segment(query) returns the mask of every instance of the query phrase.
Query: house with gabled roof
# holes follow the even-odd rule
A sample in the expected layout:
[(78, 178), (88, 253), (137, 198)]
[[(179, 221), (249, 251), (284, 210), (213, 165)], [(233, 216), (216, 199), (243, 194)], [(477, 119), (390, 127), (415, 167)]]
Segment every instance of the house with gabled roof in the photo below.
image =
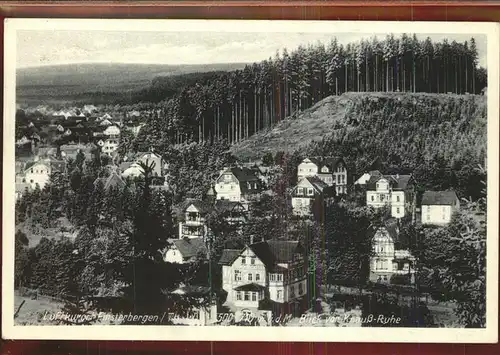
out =
[(329, 186), (335, 186), (335, 191), (337, 195), (345, 194), (347, 193), (348, 179), (348, 171), (346, 163), (342, 157), (326, 157), (322, 158), (316, 157), (309, 157), (304, 159), (298, 166), (297, 171), (297, 179), (299, 181), (306, 177), (316, 176), (323, 181)]
[(413, 216), (415, 208), (415, 201), (414, 180), (412, 175), (397, 175), (375, 175), (370, 178), (366, 185), (366, 204), (371, 207), (378, 208), (385, 206), (389, 207), (391, 211), (391, 216), (397, 218), (402, 218), (408, 215), (412, 215)]
[(392, 275), (400, 275), (407, 277), (408, 283), (413, 283), (416, 270), (415, 267), (415, 259), (409, 250), (409, 241), (404, 239), (404, 235), (399, 233), (398, 223), (396, 219), (389, 219), (380, 227), (371, 229), (372, 237), (373, 254), (370, 259), (370, 274), (369, 278), (371, 282), (390, 283)]
[(232, 167), (228, 168), (225, 168), (217, 179), (214, 187), (216, 194), (216, 200), (224, 199), (232, 201), (237, 201), (243, 203), (247, 207), (249, 202), (258, 197), (263, 190), (263, 184), (255, 172), (250, 169), (242, 167)]
[(421, 220), (422, 224), (435, 225), (445, 225), (450, 222), (453, 214), (460, 209), (460, 202), (456, 194), (452, 189), (447, 191), (425, 191), (422, 197), (421, 206)]
[(182, 216), (179, 222), (179, 239), (188, 238), (202, 238), (202, 240), (206, 237), (208, 230), (206, 219), (209, 213), (213, 211), (213, 207), (209, 202), (198, 200), (187, 200), (184, 204), (184, 206), (181, 210)]
[(304, 250), (299, 241), (270, 240), (250, 244), (241, 250), (225, 249), (219, 261), (222, 268), (222, 287), (227, 293), (225, 305), (237, 315), (252, 313), (255, 317), (260, 311), (269, 309), (265, 306), (270, 301), (276, 304), (285, 305), (289, 308), (288, 313), (299, 312), (302, 306), (301, 302), (306, 298), (307, 288), (306, 267)]
[(206, 259), (207, 257), (207, 249), (205, 243), (202, 238), (181, 238), (183, 239), (172, 240), (170, 245), (164, 253), (164, 262), (182, 264), (194, 262), (199, 258)]
[(293, 189), (291, 194), (293, 214), (301, 216), (309, 216), (313, 214), (312, 208), (314, 203), (319, 203), (322, 205), (330, 198), (335, 197), (335, 189), (327, 184), (317, 176), (307, 176), (302, 178)]

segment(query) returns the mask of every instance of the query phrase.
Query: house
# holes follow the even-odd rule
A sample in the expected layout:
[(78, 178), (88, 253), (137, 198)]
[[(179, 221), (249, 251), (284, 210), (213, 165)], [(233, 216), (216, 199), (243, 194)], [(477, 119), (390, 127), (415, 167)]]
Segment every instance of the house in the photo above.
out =
[(207, 257), (207, 251), (204, 240), (200, 238), (182, 238), (184, 239), (172, 240), (171, 244), (164, 254), (164, 260), (165, 262), (181, 264), (195, 262), (199, 257), (206, 259)]
[(170, 293), (169, 297), (189, 298), (190, 303), (194, 303), (186, 313), (169, 312), (168, 319), (174, 324), (180, 325), (201, 326), (214, 325), (218, 322), (217, 311), (217, 305), (216, 301), (212, 299), (211, 290), (208, 286), (189, 285), (189, 286), (181, 284), (178, 288)]
[(451, 190), (447, 191), (427, 191), (423, 193), (421, 204), (421, 220), (422, 224), (444, 225), (449, 223), (454, 212), (459, 210), (460, 206), (459, 200), (455, 192)]
[[(119, 137), (120, 133), (120, 130), (118, 126), (114, 125), (111, 125), (107, 127), (106, 128), (103, 132), (104, 135), (110, 138), (115, 138)], [(102, 125), (102, 122), (101, 123)]]
[(218, 263), (222, 266), (222, 287), (228, 294), (224, 305), (230, 308), (234, 314), (245, 314), (249, 313), (258, 316), (260, 311), (268, 309), (262, 305), (269, 301), (281, 306), (285, 306), (289, 308), (290, 313), (300, 312), (301, 304), (306, 297), (307, 290), (306, 267), (303, 248), (298, 241), (270, 240), (250, 244), (241, 250), (225, 249)]
[(314, 202), (318, 202), (322, 204), (328, 200), (328, 198), (335, 196), (334, 189), (317, 176), (307, 176), (302, 178), (293, 189), (291, 194), (292, 198), (292, 207), (294, 215), (304, 216), (308, 216), (312, 215), (312, 209)]
[(408, 250), (408, 242), (401, 239), (402, 235), (399, 234), (399, 230), (396, 220), (393, 219), (386, 221), (385, 225), (373, 230), (373, 254), (370, 259), (370, 281), (375, 282), (389, 283), (394, 275), (401, 275), (408, 278), (408, 282), (413, 283), (415, 272), (415, 259)]
[(214, 188), (216, 192), (216, 199), (226, 199), (232, 201), (237, 201), (243, 203), (247, 209), (247, 207), (249, 202), (255, 199), (262, 192), (263, 188), (262, 182), (255, 174), (253, 171), (247, 168), (237, 167), (233, 167), (229, 168), (225, 168), (217, 179)]
[(338, 195), (347, 193), (348, 177), (347, 165), (343, 159), (339, 157), (327, 157), (323, 159), (317, 158), (306, 158), (298, 165), (297, 172), (297, 179), (299, 181), (306, 177), (317, 176), (329, 186), (335, 185), (335, 190)]
[(106, 120), (110, 120), (112, 119), (111, 115), (110, 115), (107, 113), (105, 113), (105, 114), (97, 119), (100, 121)]
[(380, 176), (374, 176), (367, 182), (366, 201), (367, 206), (378, 208), (388, 205), (391, 211), (391, 216), (397, 218), (402, 218), (409, 214), (413, 216), (415, 205), (414, 201), (415, 197), (414, 188), (414, 184), (412, 175), (384, 175)]
[(382, 176), (382, 174), (377, 170), (373, 170), (366, 173), (365, 173), (357, 179), (354, 183), (355, 186), (366, 187), (366, 186), (370, 180), (370, 179), (374, 179)]
[(24, 171), (23, 183), (29, 184), (30, 189), (35, 189), (36, 185), (38, 185), (40, 189), (43, 189), (50, 179), (51, 169), (50, 164), (45, 161), (41, 160), (41, 161), (32, 162), (27, 164)]
[(247, 211), (244, 206), (240, 202), (227, 200), (216, 200), (214, 206), (215, 211), (219, 214), (219, 216), (223, 217), (228, 224), (233, 225), (243, 225), (247, 220)]
[(179, 223), (179, 239), (188, 238), (203, 238), (207, 235), (208, 229), (206, 222), (206, 218), (209, 213), (214, 209), (208, 202), (197, 200), (190, 200), (185, 204), (185, 208), (182, 209), (182, 217)]
[(102, 148), (102, 152), (107, 155), (111, 157), (115, 153), (118, 148), (119, 144), (119, 139), (117, 138), (108, 138), (103, 141)]
[(122, 178), (115, 172), (114, 171), (107, 177), (102, 177), (98, 178), (94, 181), (94, 185), (95, 187), (100, 183), (103, 187), (105, 191), (107, 191), (111, 189), (120, 189), (124, 187), (126, 185)]
[(50, 179), (51, 174), (57, 171), (63, 172), (65, 168), (65, 162), (52, 159), (47, 159), (39, 160), (37, 156), (35, 161), (27, 163), (22, 174), (19, 175), (21, 181), (19, 182), (29, 184), (30, 189), (35, 189), (38, 184), (40, 189), (43, 189)]

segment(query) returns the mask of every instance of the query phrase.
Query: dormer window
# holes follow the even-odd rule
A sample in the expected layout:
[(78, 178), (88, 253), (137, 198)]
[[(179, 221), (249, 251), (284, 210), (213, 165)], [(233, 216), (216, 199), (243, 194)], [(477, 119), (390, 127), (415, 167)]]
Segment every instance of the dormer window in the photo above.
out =
[(325, 166), (325, 167), (322, 168), (322, 172), (328, 173), (326, 172), (330, 171), (327, 169), (329, 168)]
[(246, 265), (246, 258), (244, 257), (242, 257), (241, 262), (242, 265)]
[(304, 188), (300, 187), (298, 187), (297, 190), (297, 195), (303, 195), (304, 193)]

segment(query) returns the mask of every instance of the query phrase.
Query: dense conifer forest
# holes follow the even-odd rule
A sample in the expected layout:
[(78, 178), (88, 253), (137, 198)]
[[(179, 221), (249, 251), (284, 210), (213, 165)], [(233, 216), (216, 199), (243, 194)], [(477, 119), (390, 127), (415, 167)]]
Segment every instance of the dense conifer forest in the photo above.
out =
[(478, 53), (474, 38), (462, 43), (446, 41), (434, 42), (429, 38), (421, 41), (414, 36), (404, 34), (399, 37), (388, 35), (383, 41), (375, 38), (345, 45), (339, 44), (335, 37), (328, 46), (322, 44), (303, 46), (291, 52), (284, 50), (273, 58), (249, 65), (243, 69), (211, 75), (204, 75), (194, 84), (189, 80), (187, 85), (179, 86), (179, 92), (173, 96), (169, 82), (176, 79), (171, 77), (156, 81), (153, 86), (136, 97), (144, 101), (157, 101), (164, 97), (148, 120), (149, 128), (144, 134), (153, 134), (154, 138), (174, 143), (211, 140), (225, 138), (231, 144), (241, 141), (262, 130), (272, 127), (287, 117), (295, 115), (328, 96), (351, 92), (416, 92), (466, 94), (479, 94), (486, 85), (486, 71), (478, 66)]

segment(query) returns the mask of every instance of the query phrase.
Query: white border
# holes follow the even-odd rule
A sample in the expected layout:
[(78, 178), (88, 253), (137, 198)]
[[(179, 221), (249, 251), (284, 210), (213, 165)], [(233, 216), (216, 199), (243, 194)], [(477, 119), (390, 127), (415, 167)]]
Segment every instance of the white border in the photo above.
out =
[[(331, 341), (354, 342), (407, 342), (430, 343), (434, 342), (473, 343), (497, 342), (498, 330), (498, 199), (499, 113), (499, 24), (493, 23), (424, 22), (288, 21), (192, 20), (117, 20), (65, 19), (6, 19), (5, 24), (4, 110), (3, 179), (3, 204), (2, 233), (3, 237), (2, 300), (2, 337), (8, 339), (158, 340), (231, 341)], [(14, 188), (14, 150), (15, 110), (16, 30), (95, 30), (120, 31), (137, 29), (141, 31), (228, 32), (328, 32), (338, 36), (342, 33), (414, 33), (487, 35), (488, 103), (488, 156), (487, 277), (487, 324), (485, 329), (415, 328), (351, 328), (291, 327), (236, 327), (142, 326), (15, 326), (13, 320), (14, 291), (13, 287), (14, 271)]]

